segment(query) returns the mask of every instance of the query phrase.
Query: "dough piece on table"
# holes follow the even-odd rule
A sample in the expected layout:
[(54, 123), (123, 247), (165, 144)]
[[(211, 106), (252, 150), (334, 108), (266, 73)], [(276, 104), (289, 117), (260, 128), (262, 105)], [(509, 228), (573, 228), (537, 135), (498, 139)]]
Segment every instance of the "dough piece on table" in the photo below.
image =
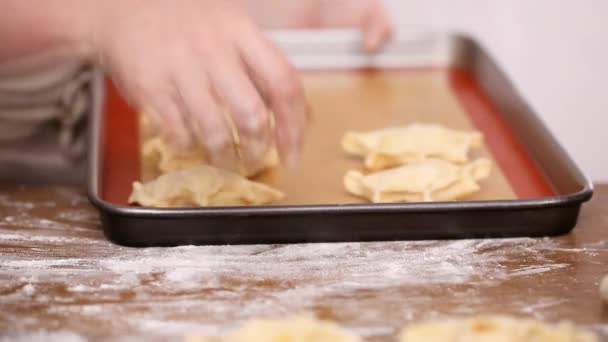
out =
[[(197, 165), (208, 164), (208, 160), (206, 153), (202, 147), (198, 146), (178, 151), (171, 147), (160, 137), (155, 137), (145, 142), (142, 149), (143, 167), (152, 178), (160, 175), (190, 168)], [(264, 160), (258, 166), (250, 165), (241, 169), (241, 174), (247, 177), (252, 176), (266, 169), (277, 166), (279, 162), (277, 151), (273, 148), (269, 152)]]
[(387, 128), (369, 132), (347, 132), (342, 141), (342, 147), (348, 154), (365, 157), (365, 167), (371, 170), (378, 170), (405, 164), (429, 158), (436, 158), (458, 163), (468, 162), (467, 156), (470, 149), (481, 146), (483, 139), (482, 134), (476, 131), (470, 132), (454, 130), (435, 124), (426, 124), (418, 123), (403, 127)]
[(147, 183), (134, 182), (132, 194), (129, 198), (129, 203), (152, 207), (196, 207), (219, 206), (262, 205), (279, 200), (284, 196), (281, 192), (264, 184), (251, 181), (235, 173), (204, 165), (194, 167), (165, 174)]
[(481, 158), (468, 164), (460, 165), (437, 159), (430, 159), (417, 162), (407, 165), (366, 175), (354, 170), (347, 173), (344, 179), (344, 185), (350, 193), (367, 199), (375, 203), (400, 202), (449, 201), (472, 195), (481, 189), (477, 182), (488, 177), (491, 169), (491, 160)]
[(188, 336), (185, 338), (185, 342), (223, 342), (222, 338), (206, 336), (197, 334), (192, 334), (194, 335)]
[(571, 323), (562, 323), (554, 325), (548, 325), (538, 321), (529, 319), (522, 319), (506, 316), (479, 316), (462, 319), (454, 319), (430, 321), (415, 323), (405, 327), (400, 334), (400, 342), (458, 342), (462, 341), (471, 342), (589, 342), (597, 342), (597, 337), (592, 333), (576, 329)]
[(608, 274), (607, 274), (602, 277), (599, 288), (600, 297), (605, 304), (608, 304)]
[(188, 342), (362, 342), (361, 338), (342, 329), (335, 323), (328, 321), (323, 321), (306, 317), (299, 317), (295, 318), (277, 320), (263, 319), (256, 319), (246, 322), (238, 329), (220, 338), (213, 338), (193, 336), (187, 339)]

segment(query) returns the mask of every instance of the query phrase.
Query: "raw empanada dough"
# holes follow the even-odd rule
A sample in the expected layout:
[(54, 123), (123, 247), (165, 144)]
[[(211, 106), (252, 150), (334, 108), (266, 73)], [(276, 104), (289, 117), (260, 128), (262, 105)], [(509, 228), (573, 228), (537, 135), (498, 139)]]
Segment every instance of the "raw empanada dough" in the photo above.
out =
[(480, 187), (477, 182), (488, 177), (491, 169), (491, 161), (481, 157), (472, 163), (461, 165), (438, 159), (429, 159), (412, 163), (407, 165), (366, 175), (354, 170), (347, 173), (344, 179), (344, 185), (350, 193), (367, 199), (375, 203), (400, 202), (447, 201), (462, 198), (473, 194), (479, 191)]
[(369, 132), (347, 132), (342, 141), (342, 147), (348, 154), (365, 157), (365, 167), (371, 170), (378, 170), (405, 164), (429, 158), (436, 158), (462, 164), (468, 160), (467, 156), (470, 149), (481, 146), (483, 138), (481, 132), (470, 132), (454, 130), (435, 124), (426, 124), (418, 123), (403, 127), (387, 128)]
[[(147, 178), (154, 178), (160, 175), (173, 172), (208, 163), (204, 149), (200, 147), (193, 147), (179, 151), (172, 148), (160, 137), (155, 137), (144, 142), (142, 150), (143, 166), (146, 171)], [(264, 170), (278, 165), (279, 161), (277, 152), (274, 148), (269, 151), (267, 156), (261, 164), (255, 166), (251, 165), (240, 170), (243, 175), (248, 177), (256, 174)]]
[(235, 331), (219, 338), (212, 338), (200, 336), (192, 336), (187, 339), (188, 342), (362, 342), (361, 338), (342, 329), (333, 322), (317, 320), (312, 318), (300, 317), (302, 318), (296, 318), (277, 320), (267, 320), (259, 319), (248, 321), (241, 327)]
[(129, 198), (129, 202), (151, 207), (196, 207), (219, 206), (262, 205), (279, 200), (284, 196), (281, 192), (264, 184), (251, 181), (235, 173), (204, 165), (194, 167), (165, 174), (147, 183), (134, 182), (132, 194)]
[(159, 175), (189, 168), (207, 163), (205, 153), (202, 149), (194, 148), (182, 151), (177, 151), (164, 142), (164, 140), (160, 137), (156, 137), (144, 142), (142, 150), (142, 157), (146, 163), (150, 163), (150, 168), (155, 168), (154, 172)]
[(599, 288), (600, 297), (605, 304), (608, 304), (608, 274), (607, 274), (602, 277)]
[(597, 342), (597, 337), (592, 333), (579, 330), (569, 323), (562, 323), (555, 325), (548, 325), (541, 322), (529, 319), (521, 319), (505, 316), (479, 316), (463, 319), (429, 321), (412, 324), (403, 329), (400, 336), (400, 342), (456, 342), (460, 341), (475, 342)]

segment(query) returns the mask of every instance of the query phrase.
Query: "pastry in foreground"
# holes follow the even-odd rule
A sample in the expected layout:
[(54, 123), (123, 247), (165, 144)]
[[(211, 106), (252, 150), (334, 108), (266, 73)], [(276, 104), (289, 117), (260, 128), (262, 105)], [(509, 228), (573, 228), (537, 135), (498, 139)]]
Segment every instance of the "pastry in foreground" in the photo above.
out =
[(495, 315), (497, 316), (480, 316), (462, 319), (451, 319), (420, 322), (409, 325), (401, 331), (399, 342), (455, 342), (459, 341), (474, 342), (483, 342), (487, 341), (498, 342), (597, 342), (597, 336), (590, 332), (579, 330), (570, 323), (563, 323), (551, 325), (530, 319), (520, 319), (512, 317)]
[(249, 180), (238, 174), (206, 165), (200, 165), (194, 167), (165, 174), (147, 183), (134, 182), (132, 194), (129, 198), (129, 203), (150, 207), (195, 207), (263, 205), (283, 199), (283, 193), (267, 185)]
[(449, 129), (437, 124), (430, 124), (417, 123), (402, 127), (387, 128), (368, 132), (347, 132), (342, 141), (342, 147), (348, 154), (365, 157), (365, 167), (371, 170), (379, 170), (431, 158), (442, 159), (457, 163), (467, 162), (469, 150), (481, 146), (483, 141), (482, 134), (476, 131), (469, 132)]
[(344, 178), (344, 185), (350, 193), (367, 199), (374, 203), (407, 202), (449, 201), (466, 197), (478, 192), (480, 188), (478, 181), (485, 179), (489, 176), (492, 164), (490, 160), (481, 158), (473, 162), (461, 165), (438, 159), (430, 159), (416, 162), (403, 166), (365, 175), (358, 171), (349, 171)]
[(298, 317), (294, 318), (273, 320), (269, 319), (257, 319), (251, 320), (245, 323), (238, 329), (222, 337), (191, 336), (185, 341), (190, 342), (360, 342), (363, 340), (357, 336), (346, 331), (333, 322), (319, 320), (307, 317)]

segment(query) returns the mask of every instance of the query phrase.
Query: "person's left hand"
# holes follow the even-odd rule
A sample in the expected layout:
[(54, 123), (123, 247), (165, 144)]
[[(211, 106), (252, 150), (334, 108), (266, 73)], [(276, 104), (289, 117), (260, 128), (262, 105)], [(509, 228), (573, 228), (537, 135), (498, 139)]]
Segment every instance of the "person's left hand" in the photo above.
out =
[(288, 1), (266, 0), (235, 0), (243, 5), (261, 26), (269, 28), (341, 28), (348, 27), (359, 28), (363, 35), (363, 48), (367, 51), (372, 52), (380, 49), (393, 33), (393, 23), (384, 5), (382, 0), (304, 0)]

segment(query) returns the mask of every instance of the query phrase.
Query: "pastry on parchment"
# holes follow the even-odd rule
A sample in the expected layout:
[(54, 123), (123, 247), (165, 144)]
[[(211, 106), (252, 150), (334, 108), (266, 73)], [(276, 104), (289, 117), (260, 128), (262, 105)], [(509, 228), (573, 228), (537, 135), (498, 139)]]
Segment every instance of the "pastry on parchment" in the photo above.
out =
[[(158, 136), (146, 141), (143, 145), (142, 152), (143, 164), (149, 174), (156, 176), (177, 171), (204, 164), (208, 164), (205, 150), (199, 146), (195, 146), (180, 150), (175, 149), (166, 143), (161, 137)], [(247, 169), (243, 164), (242, 174), (247, 177), (255, 175), (263, 170), (277, 166), (279, 162), (277, 151), (273, 148), (268, 153), (263, 161), (256, 165), (248, 165)]]
[(570, 323), (566, 322), (554, 325), (549, 325), (532, 319), (520, 319), (508, 316), (480, 316), (461, 319), (452, 319), (429, 321), (411, 324), (405, 327), (400, 334), (399, 342), (455, 342), (460, 341), (475, 342), (598, 342), (597, 336), (589, 332), (579, 330)]
[(379, 170), (401, 165), (429, 158), (435, 158), (457, 163), (467, 163), (469, 150), (481, 146), (483, 140), (482, 133), (475, 131), (461, 131), (447, 128), (436, 124), (416, 123), (407, 126), (382, 129), (368, 132), (347, 132), (342, 140), (342, 147), (349, 154), (363, 157), (366, 169)]
[[(208, 155), (203, 146), (195, 144), (187, 148), (178, 149), (171, 146), (161, 136), (159, 132), (151, 122), (149, 115), (143, 112), (139, 114), (140, 122), (140, 133), (143, 141), (142, 148), (142, 164), (143, 168), (142, 172), (144, 181), (155, 178), (161, 175), (203, 164), (211, 164)], [(279, 164), (279, 159), (276, 147), (271, 146), (262, 161), (242, 160), (238, 160), (241, 156), (236, 156), (237, 160), (230, 160), (228, 164), (228, 168), (234, 171), (238, 171), (242, 176), (250, 177)], [(231, 130), (233, 146), (227, 146), (232, 150), (228, 151), (230, 155), (238, 151), (240, 154), (240, 142), (238, 133), (230, 117), (226, 115), (226, 118)], [(270, 131), (274, 130), (274, 119), (272, 115), (269, 118)]]
[(132, 192), (128, 203), (151, 207), (194, 207), (227, 206), (262, 205), (274, 202), (283, 198), (283, 193), (267, 185), (249, 180), (238, 174), (206, 165), (201, 165), (165, 174), (147, 183), (134, 182)]
[(366, 175), (354, 170), (348, 172), (344, 179), (344, 185), (350, 193), (367, 199), (375, 203), (403, 202), (448, 201), (466, 197), (478, 192), (480, 188), (479, 181), (489, 177), (492, 163), (489, 159), (481, 158), (467, 164), (455, 164), (441, 159), (428, 159), (411, 163), (407, 165)]
[(185, 341), (190, 342), (362, 342), (361, 338), (340, 328), (337, 324), (329, 321), (324, 321), (306, 317), (295, 317), (297, 318), (279, 319), (275, 320), (267, 319), (254, 319), (245, 323), (238, 329), (222, 337), (191, 336)]
[(160, 137), (155, 137), (148, 140), (143, 144), (142, 151), (142, 156), (144, 163), (148, 163), (157, 176), (163, 174), (181, 170), (207, 163), (207, 159), (203, 150), (198, 148), (192, 148), (185, 150), (177, 150), (170, 146)]

